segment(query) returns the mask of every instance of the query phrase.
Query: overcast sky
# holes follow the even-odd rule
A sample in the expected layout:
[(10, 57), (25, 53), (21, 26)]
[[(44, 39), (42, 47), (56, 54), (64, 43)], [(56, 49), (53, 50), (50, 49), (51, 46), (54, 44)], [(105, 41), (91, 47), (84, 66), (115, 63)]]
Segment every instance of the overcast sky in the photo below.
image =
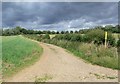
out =
[(75, 3), (71, 2), (3, 2), (2, 5), (2, 23), (3, 27), (11, 27), (20, 26), (24, 27), (28, 29), (52, 30), (56, 30), (60, 31), (65, 30), (78, 30), (82, 28), (89, 28), (100, 25), (105, 25), (110, 24), (114, 25), (118, 23), (118, 3), (116, 2), (79, 2)]

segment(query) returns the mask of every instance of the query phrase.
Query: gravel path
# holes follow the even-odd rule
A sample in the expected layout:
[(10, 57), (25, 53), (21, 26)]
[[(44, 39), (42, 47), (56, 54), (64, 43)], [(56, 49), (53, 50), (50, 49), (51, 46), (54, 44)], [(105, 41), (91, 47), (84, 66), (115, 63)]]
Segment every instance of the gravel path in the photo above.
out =
[(8, 79), (5, 79), (5, 81), (10, 82), (36, 82), (34, 81), (41, 82), (45, 81), (56, 82), (117, 82), (118, 80), (117, 76), (118, 72), (117, 70), (114, 70), (102, 67), (96, 65), (92, 65), (89, 63), (84, 62), (83, 60), (75, 56), (74, 56), (70, 53), (64, 49), (53, 45), (44, 43), (40, 43), (40, 44), (43, 48), (44, 51), (39, 61), (38, 61), (33, 65), (24, 69), (16, 74), (12, 77)]

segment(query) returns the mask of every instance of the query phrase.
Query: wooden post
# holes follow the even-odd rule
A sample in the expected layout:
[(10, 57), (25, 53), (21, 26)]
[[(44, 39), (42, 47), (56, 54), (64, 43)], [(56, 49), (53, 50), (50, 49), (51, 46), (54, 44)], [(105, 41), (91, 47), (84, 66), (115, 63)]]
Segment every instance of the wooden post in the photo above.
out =
[(107, 32), (105, 32), (105, 49), (107, 46)]

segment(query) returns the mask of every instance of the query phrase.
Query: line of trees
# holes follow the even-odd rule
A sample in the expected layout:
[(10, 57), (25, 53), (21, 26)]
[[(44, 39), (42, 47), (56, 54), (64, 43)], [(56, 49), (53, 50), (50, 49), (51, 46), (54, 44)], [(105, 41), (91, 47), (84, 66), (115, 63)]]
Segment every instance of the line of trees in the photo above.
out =
[(88, 32), (92, 30), (99, 29), (110, 32), (115, 33), (120, 33), (120, 28), (119, 30), (120, 26), (118, 25), (114, 26), (110, 25), (108, 25), (104, 27), (100, 26), (98, 26), (94, 28), (90, 29), (86, 29), (77, 31), (60, 31), (62, 32), (56, 31), (58, 32), (52, 31), (42, 31), (38, 30), (40, 31), (34, 30), (30, 30), (23, 28), (22, 28), (19, 26), (16, 27), (12, 29), (5, 29), (3, 30), (2, 28), (1, 32), (2, 30), (2, 35), (5, 36), (15, 35), (26, 34), (70, 34), (68, 33), (72, 34), (74, 33), (78, 34), (76, 33), (85, 34)]
[[(105, 27), (101, 26), (97, 26), (93, 28), (92, 29), (92, 30), (97, 29), (99, 29), (113, 33), (120, 33), (120, 25), (113, 26), (111, 25), (106, 25)], [(90, 31), (91, 31), (91, 29), (83, 29), (85, 30), (80, 30), (79, 33), (83, 33), (84, 34)]]
[[(59, 40), (64, 40), (71, 41), (74, 42), (72, 41), (81, 42), (85, 42), (89, 43), (93, 42), (95, 44), (99, 44), (97, 45), (104, 44), (105, 39), (104, 36), (104, 31), (100, 29), (94, 29), (96, 30), (92, 30), (88, 32), (87, 33), (82, 35), (83, 34), (61, 34), (57, 35), (52, 39)], [(111, 35), (113, 34), (109, 32), (108, 34), (108, 38), (107, 41), (108, 45), (116, 46), (114, 45), (116, 45), (115, 40), (115, 38)]]
[(1, 32), (2, 30), (2, 35), (5, 36), (17, 35), (24, 34), (59, 34), (59, 32), (51, 31), (42, 31), (38, 30), (40, 31), (34, 30), (30, 30), (23, 28), (22, 28), (19, 26), (15, 27), (17, 28), (7, 29), (2, 29)]

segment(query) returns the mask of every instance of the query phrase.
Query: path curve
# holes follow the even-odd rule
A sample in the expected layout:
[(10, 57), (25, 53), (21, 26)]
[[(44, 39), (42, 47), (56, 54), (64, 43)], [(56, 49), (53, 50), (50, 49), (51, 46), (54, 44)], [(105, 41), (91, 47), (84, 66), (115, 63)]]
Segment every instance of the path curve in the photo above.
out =
[[(38, 61), (33, 65), (22, 70), (12, 77), (8, 79), (5, 79), (6, 82), (33, 82), (38, 79), (53, 82), (86, 82), (117, 82), (118, 80), (118, 78), (113, 79), (115, 78), (113, 77), (117, 77), (118, 71), (102, 67), (95, 65), (91, 65), (90, 63), (86, 63), (81, 59), (75, 56), (74, 56), (70, 53), (64, 49), (54, 45), (43, 43), (38, 43), (43, 47), (43, 51), (44, 51), (39, 61)], [(111, 77), (113, 78), (110, 78)]]

